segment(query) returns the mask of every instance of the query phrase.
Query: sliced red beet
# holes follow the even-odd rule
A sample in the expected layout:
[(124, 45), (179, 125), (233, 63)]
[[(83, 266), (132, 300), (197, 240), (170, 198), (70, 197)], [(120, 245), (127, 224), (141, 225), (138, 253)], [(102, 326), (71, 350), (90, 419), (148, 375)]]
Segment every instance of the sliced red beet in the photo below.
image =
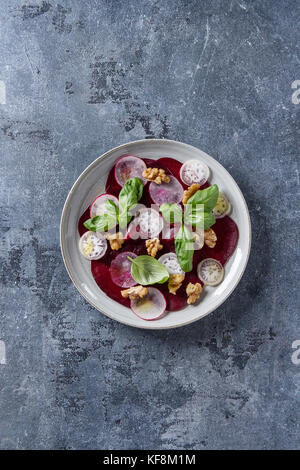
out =
[(117, 182), (115, 179), (114, 174), (115, 167), (113, 166), (110, 171), (108, 175), (105, 188), (105, 192), (113, 195), (117, 197), (119, 196), (119, 193), (122, 188)]
[(168, 289), (168, 283), (163, 284), (160, 288), (161, 291), (164, 295), (166, 299), (167, 304), (166, 311), (177, 311), (187, 307), (187, 302), (186, 287), (189, 282), (194, 283), (198, 283), (202, 284), (197, 275), (192, 272), (190, 273), (186, 273), (181, 287), (177, 291), (176, 295), (170, 293)]
[(180, 180), (180, 170), (182, 166), (182, 163), (174, 159), (167, 157), (162, 157), (156, 161), (157, 167), (165, 169), (166, 173), (170, 173), (174, 176), (179, 180)]
[(121, 288), (116, 285), (112, 281), (110, 274), (109, 267), (104, 261), (101, 260), (97, 261), (91, 261), (91, 271), (94, 278), (97, 284), (102, 291), (109, 297), (119, 303), (127, 307), (130, 307), (130, 303), (129, 299), (123, 298), (121, 294)]
[(84, 227), (83, 223), (90, 218), (90, 208), (87, 208), (86, 210), (81, 216), (78, 222), (78, 231), (80, 236), (81, 236), (86, 232), (89, 230), (85, 227)]
[(217, 236), (217, 242), (215, 248), (210, 248), (204, 245), (202, 249), (194, 251), (193, 268), (196, 273), (197, 266), (199, 262), (206, 258), (213, 258), (219, 261), (224, 266), (227, 261), (233, 253), (236, 247), (238, 240), (239, 235), (238, 228), (236, 224), (229, 216), (225, 216), (225, 217), (221, 219), (217, 219), (215, 224), (212, 227), (215, 232)]
[(125, 252), (118, 254), (115, 259), (111, 263), (110, 268), (109, 268), (112, 281), (120, 287), (124, 288), (128, 288), (137, 285), (136, 281), (132, 278), (131, 273), (131, 262), (128, 257), (136, 259), (137, 255), (129, 251), (125, 251)]
[[(238, 228), (234, 221), (226, 215), (223, 219), (218, 219), (213, 226), (218, 238), (215, 248), (211, 249), (205, 246), (200, 250), (196, 250), (194, 254), (193, 267), (193, 271), (185, 274), (185, 278), (181, 287), (175, 295), (169, 293), (167, 283), (154, 286), (165, 295), (167, 305), (167, 311), (173, 311), (182, 309), (187, 306), (187, 298), (185, 290), (188, 283), (192, 283), (201, 282), (196, 274), (198, 263), (205, 258), (214, 258), (220, 261), (224, 265), (234, 251), (238, 240)], [(91, 262), (91, 269), (93, 277), (98, 285), (110, 298), (127, 307), (130, 307), (130, 301), (122, 297), (121, 292), (122, 288), (113, 283), (110, 274), (110, 267), (113, 260), (122, 253), (128, 251), (138, 256), (147, 253), (145, 245), (145, 240), (141, 239), (135, 240), (128, 239), (118, 252), (112, 251), (109, 245), (105, 256), (99, 260)], [(165, 169), (166, 173), (171, 174), (178, 178), (182, 164), (174, 159), (166, 157), (158, 160), (147, 159), (143, 159), (147, 167), (157, 167)], [(118, 197), (121, 187), (116, 181), (114, 177), (114, 167), (112, 167), (108, 176), (106, 186), (106, 192)], [(161, 255), (175, 250), (173, 237), (169, 238), (162, 232), (160, 238), (164, 248), (158, 253)], [(89, 207), (81, 216), (78, 223), (78, 229), (80, 236), (88, 230), (82, 225), (89, 217)], [(139, 201), (149, 207), (152, 202), (149, 192), (149, 186), (148, 182), (144, 187), (143, 198)], [(208, 181), (200, 188), (203, 189), (211, 185)], [(185, 190), (186, 185), (182, 184)]]

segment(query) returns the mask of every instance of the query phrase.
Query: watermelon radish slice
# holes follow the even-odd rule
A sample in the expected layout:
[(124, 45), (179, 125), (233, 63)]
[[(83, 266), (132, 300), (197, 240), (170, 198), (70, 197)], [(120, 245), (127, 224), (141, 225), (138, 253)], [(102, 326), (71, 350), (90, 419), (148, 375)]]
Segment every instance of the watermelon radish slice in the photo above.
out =
[(197, 269), (197, 273), (200, 280), (205, 284), (209, 286), (215, 286), (221, 283), (224, 277), (224, 269), (221, 263), (215, 259), (211, 258), (206, 258), (199, 263)]
[(145, 239), (153, 238), (158, 236), (161, 231), (163, 227), (163, 220), (158, 211), (150, 208), (145, 208), (139, 211), (139, 215), (134, 219), (134, 223), (136, 231), (136, 233), (139, 233), (140, 238)]
[(167, 175), (171, 178), (169, 183), (163, 183), (159, 185), (153, 182), (149, 185), (149, 192), (152, 199), (154, 203), (160, 206), (164, 203), (180, 203), (182, 199), (183, 195), (183, 188), (180, 182), (172, 175)]
[(144, 185), (146, 184), (147, 180), (144, 178), (142, 176), (143, 171), (147, 168), (145, 162), (140, 158), (135, 156), (127, 155), (122, 157), (116, 162), (114, 175), (117, 182), (120, 186), (123, 186), (129, 178), (137, 177), (141, 179)]
[(209, 168), (206, 164), (199, 160), (192, 159), (185, 162), (182, 166), (180, 170), (180, 177), (183, 182), (189, 186), (194, 183), (202, 185), (206, 182), (209, 176)]
[(184, 272), (181, 268), (178, 261), (177, 256), (174, 252), (170, 252), (161, 256), (158, 260), (161, 264), (162, 263), (170, 274), (184, 274)]
[(166, 300), (163, 294), (156, 288), (148, 287), (147, 289), (148, 291), (146, 296), (140, 299), (132, 300), (130, 305), (132, 312), (140, 318), (147, 321), (152, 321), (160, 319), (165, 314), (166, 308)]
[(213, 210), (213, 214), (215, 217), (216, 218), (223, 218), (224, 216), (229, 214), (231, 210), (231, 205), (227, 198), (223, 193), (219, 192), (218, 200), (217, 201), (216, 205)]
[(90, 208), (90, 217), (92, 218), (99, 215), (104, 215), (102, 214), (107, 213), (106, 203), (107, 199), (109, 199), (116, 204), (117, 207), (119, 207), (119, 203), (117, 197), (114, 196), (110, 194), (105, 193), (100, 195), (95, 199)]
[(116, 258), (112, 261), (109, 269), (112, 281), (120, 287), (125, 288), (133, 287), (138, 283), (134, 280), (131, 275), (131, 262), (128, 257), (135, 259), (137, 255), (131, 252), (123, 252), (116, 256)]
[(81, 237), (79, 241), (79, 249), (81, 253), (86, 259), (90, 260), (97, 260), (103, 257), (107, 249), (107, 241), (105, 237), (99, 232), (86, 231)]

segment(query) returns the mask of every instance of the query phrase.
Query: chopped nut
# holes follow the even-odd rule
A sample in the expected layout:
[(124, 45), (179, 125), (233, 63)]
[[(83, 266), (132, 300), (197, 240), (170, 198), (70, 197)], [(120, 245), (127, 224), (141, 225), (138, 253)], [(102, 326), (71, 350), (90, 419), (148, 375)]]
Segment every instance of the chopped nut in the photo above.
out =
[(108, 239), (112, 250), (119, 250), (124, 242), (124, 236), (122, 232), (119, 232), (115, 233), (111, 233), (113, 234), (108, 233), (106, 234), (106, 238)]
[(148, 168), (143, 171), (142, 176), (148, 180), (148, 181), (152, 181), (156, 183), (157, 184), (161, 184), (162, 182), (169, 183), (170, 181), (170, 177), (165, 174), (165, 170), (157, 168)]
[(138, 285), (125, 290), (122, 290), (121, 293), (122, 297), (131, 299), (132, 300), (145, 297), (146, 296), (148, 291), (147, 288), (141, 285)]
[(195, 183), (190, 186), (189, 186), (187, 190), (184, 191), (183, 198), (182, 200), (183, 204), (186, 204), (189, 199), (200, 189), (200, 185)]
[(176, 273), (178, 274), (172, 274), (169, 276), (168, 285), (169, 292), (174, 295), (176, 295), (177, 290), (180, 288), (184, 279), (184, 274)]
[(148, 254), (149, 255), (153, 257), (155, 257), (158, 251), (162, 249), (163, 247), (158, 238), (151, 238), (153, 239), (149, 239), (145, 242)]
[(204, 231), (204, 242), (208, 247), (213, 248), (214, 248), (216, 244), (217, 238), (216, 234), (212, 228), (208, 228), (210, 229)]
[(198, 298), (199, 298), (202, 291), (202, 287), (200, 283), (194, 283), (196, 284), (190, 283), (189, 283), (186, 288), (186, 292), (188, 297), (187, 302), (189, 304), (195, 303)]

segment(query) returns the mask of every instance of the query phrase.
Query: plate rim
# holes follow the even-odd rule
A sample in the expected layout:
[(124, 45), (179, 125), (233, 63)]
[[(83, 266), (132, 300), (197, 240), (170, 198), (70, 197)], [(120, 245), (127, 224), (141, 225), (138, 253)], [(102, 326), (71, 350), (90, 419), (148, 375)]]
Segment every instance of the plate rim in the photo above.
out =
[[(219, 308), (229, 297), (238, 285), (247, 267), (251, 249), (252, 239), (252, 231), (251, 220), (246, 200), (239, 186), (233, 177), (226, 168), (213, 157), (202, 150), (192, 145), (180, 141), (169, 139), (160, 139), (153, 138), (149, 139), (141, 139), (130, 141), (110, 149), (99, 156), (88, 165), (78, 177), (73, 184), (67, 195), (62, 211), (61, 215), (59, 233), (60, 231), (60, 248), (65, 267), (70, 278), (76, 288), (89, 304), (93, 306), (98, 311), (109, 318), (122, 324), (135, 328), (146, 330), (164, 330), (177, 328), (185, 326), (200, 320)], [(117, 319), (108, 313), (100, 309), (85, 293), (76, 282), (72, 275), (71, 271), (68, 264), (64, 249), (63, 236), (63, 227), (69, 202), (81, 179), (100, 161), (108, 158), (113, 153), (120, 150), (129, 145), (139, 143), (150, 143), (157, 142), (164, 144), (169, 143), (178, 144), (193, 150), (201, 151), (214, 160), (216, 164), (221, 166), (222, 168), (234, 182), (237, 190), (243, 201), (247, 217), (249, 229), (249, 240), (247, 249), (247, 253), (242, 271), (233, 286), (222, 301), (202, 315), (198, 318), (193, 319), (177, 325), (164, 326), (154, 325), (153, 322), (147, 322), (148, 326), (137, 325)]]

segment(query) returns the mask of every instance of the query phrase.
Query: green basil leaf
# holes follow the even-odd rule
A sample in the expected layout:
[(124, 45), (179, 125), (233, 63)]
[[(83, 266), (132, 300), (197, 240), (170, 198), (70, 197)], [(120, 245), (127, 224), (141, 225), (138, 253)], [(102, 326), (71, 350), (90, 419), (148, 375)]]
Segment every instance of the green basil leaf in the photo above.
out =
[(119, 222), (120, 228), (125, 228), (130, 220), (132, 216), (128, 215), (128, 211), (139, 201), (142, 196), (143, 192), (143, 184), (141, 178), (133, 177), (126, 181), (119, 194), (119, 208), (120, 206), (119, 215)]
[(185, 205), (184, 218), (184, 223), (187, 225), (192, 225), (193, 227), (197, 226), (197, 228), (204, 230), (204, 208), (203, 204), (191, 205), (193, 204), (187, 204)]
[(135, 204), (139, 201), (142, 196), (143, 192), (143, 184), (141, 178), (133, 177), (126, 181), (119, 194), (119, 200), (120, 208), (125, 208), (126, 206), (128, 210)]
[(211, 226), (215, 224), (216, 220), (214, 216), (211, 212), (204, 212), (204, 230), (206, 230), (210, 228)]
[(111, 215), (115, 216), (117, 218), (119, 214), (119, 209), (117, 205), (110, 199), (107, 199), (105, 203), (105, 205), (107, 212)]
[(151, 285), (157, 283), (161, 284), (165, 282), (169, 279), (169, 274), (166, 268), (156, 259), (150, 256), (145, 255), (141, 255), (134, 259), (127, 257), (132, 261), (131, 270), (131, 274), (133, 278), (138, 284), (145, 285)]
[(115, 226), (116, 224), (116, 218), (113, 216), (109, 214), (105, 214), (97, 216), (96, 216), (84, 222), (84, 227), (91, 231), (100, 232), (106, 231)]
[(193, 267), (193, 260), (194, 250), (193, 235), (191, 231), (186, 227), (182, 225), (177, 234), (175, 238), (175, 249), (179, 264), (184, 272), (188, 272), (192, 271)]
[(208, 212), (212, 210), (215, 206), (219, 195), (219, 191), (218, 186), (215, 184), (203, 190), (199, 190), (188, 200), (187, 204), (197, 205), (198, 204), (203, 204), (205, 212)]
[(132, 215), (126, 210), (123, 210), (123, 211), (119, 213), (118, 222), (119, 220), (119, 225), (121, 229), (125, 229), (131, 220), (132, 219)]
[(197, 228), (201, 230), (206, 230), (212, 226), (216, 221), (214, 215), (210, 212), (204, 212), (203, 204), (198, 204), (194, 206), (192, 205), (186, 205), (185, 210), (184, 216), (184, 220), (185, 224), (190, 225)]
[(160, 209), (159, 209), (162, 214), (163, 218), (169, 223), (173, 223), (182, 222), (182, 217), (183, 215), (181, 206), (177, 204), (167, 203), (163, 203), (160, 207)]

